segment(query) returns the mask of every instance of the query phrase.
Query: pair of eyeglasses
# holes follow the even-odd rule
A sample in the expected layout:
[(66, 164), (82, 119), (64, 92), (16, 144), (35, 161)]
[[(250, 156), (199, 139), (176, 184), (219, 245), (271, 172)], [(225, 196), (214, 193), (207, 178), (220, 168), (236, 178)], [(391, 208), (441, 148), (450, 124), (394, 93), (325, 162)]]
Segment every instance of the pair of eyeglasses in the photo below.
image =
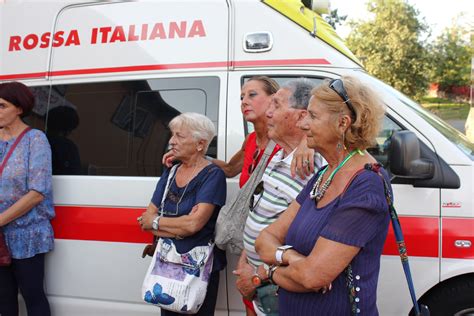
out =
[[(255, 208), (258, 204), (263, 195), (264, 188), (264, 184), (263, 181), (260, 181), (257, 185), (250, 199), (249, 203), (249, 207), (250, 211), (254, 211)], [(254, 203), (255, 201), (255, 196), (258, 196), (256, 203)]]
[(354, 108), (348, 96), (347, 92), (344, 87), (343, 81), (340, 79), (334, 79), (329, 83), (329, 87), (340, 96), (343, 101), (347, 106), (351, 112), (351, 115), (352, 113), (354, 120), (356, 117), (356, 113)]
[(253, 155), (252, 159), (252, 163), (249, 165), (248, 170), (248, 174), (251, 175), (255, 169), (258, 163), (258, 158), (260, 154), (260, 148), (257, 147)]

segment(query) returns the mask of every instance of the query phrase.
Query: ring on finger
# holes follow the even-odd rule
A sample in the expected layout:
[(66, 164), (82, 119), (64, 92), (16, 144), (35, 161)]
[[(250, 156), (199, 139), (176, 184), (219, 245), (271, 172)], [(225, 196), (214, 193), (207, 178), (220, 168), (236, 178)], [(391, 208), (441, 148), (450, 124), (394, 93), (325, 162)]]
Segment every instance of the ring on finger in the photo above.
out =
[(144, 217), (141, 216), (137, 217), (137, 221), (141, 222), (143, 218)]

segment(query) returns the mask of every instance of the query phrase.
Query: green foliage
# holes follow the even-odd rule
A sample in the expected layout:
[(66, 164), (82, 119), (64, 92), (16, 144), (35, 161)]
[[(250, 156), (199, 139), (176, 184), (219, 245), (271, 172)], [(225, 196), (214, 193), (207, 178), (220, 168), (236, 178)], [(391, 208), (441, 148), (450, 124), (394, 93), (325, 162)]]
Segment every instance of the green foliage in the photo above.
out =
[(329, 14), (324, 17), (324, 18), (335, 30), (337, 25), (342, 25), (343, 22), (347, 19), (347, 15), (341, 16), (338, 13), (338, 9), (334, 9), (336, 10), (331, 10)]
[(435, 41), (431, 49), (432, 60), (431, 81), (440, 84), (440, 89), (445, 91), (452, 86), (462, 86), (469, 85), (471, 73), (471, 58), (474, 51), (466, 38), (469, 31), (457, 26), (448, 27)]
[(464, 120), (467, 118), (470, 108), (469, 102), (457, 102), (446, 98), (432, 97), (423, 97), (421, 100), (421, 105), (444, 120)]
[(423, 104), (438, 104), (436, 105), (443, 104), (443, 105), (445, 104), (449, 105), (454, 104), (464, 104), (464, 102), (454, 102), (451, 100), (447, 98), (437, 97), (430, 97), (426, 96), (422, 98), (421, 98), (420, 102)]
[(367, 71), (406, 94), (417, 99), (424, 95), (428, 82), (428, 76), (427, 72), (428, 60), (427, 51), (421, 38), (427, 27), (423, 22), (418, 19), (418, 12), (413, 6), (402, 0), (368, 0), (368, 11), (373, 15), (373, 19), (366, 21), (356, 21), (351, 23), (352, 30), (347, 40), (348, 45), (355, 55), (359, 57), (364, 64)]

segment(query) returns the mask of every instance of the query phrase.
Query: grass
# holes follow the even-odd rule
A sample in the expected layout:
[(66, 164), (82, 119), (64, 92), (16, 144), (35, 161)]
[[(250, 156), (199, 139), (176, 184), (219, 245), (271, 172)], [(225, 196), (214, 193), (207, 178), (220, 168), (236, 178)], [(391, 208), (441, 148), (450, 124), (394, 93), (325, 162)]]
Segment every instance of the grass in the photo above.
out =
[(470, 108), (469, 102), (462, 102), (451, 100), (446, 98), (432, 97), (424, 97), (421, 101), (421, 105), (444, 120), (453, 120), (457, 119), (464, 120), (467, 118)]

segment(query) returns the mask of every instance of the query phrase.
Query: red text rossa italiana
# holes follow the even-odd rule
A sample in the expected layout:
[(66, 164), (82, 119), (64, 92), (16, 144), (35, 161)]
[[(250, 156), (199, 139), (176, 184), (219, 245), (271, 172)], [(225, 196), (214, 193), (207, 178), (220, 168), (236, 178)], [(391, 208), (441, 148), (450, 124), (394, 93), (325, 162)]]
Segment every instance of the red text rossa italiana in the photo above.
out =
[[(160, 39), (190, 38), (197, 37), (206, 37), (206, 32), (202, 20), (195, 20), (193, 21), (185, 21), (164, 23), (160, 22), (153, 24), (148, 24), (121, 26), (116, 26), (96, 27), (91, 29), (88, 43), (92, 45), (99, 44), (105, 44), (122, 42), (145, 41), (150, 41)], [(77, 46), (81, 45), (81, 38), (77, 29), (67, 31), (57, 31), (51, 37), (51, 32), (47, 32), (40, 34), (31, 33), (24, 36), (18, 35), (10, 36), (8, 51), (32, 50), (38, 48), (48, 48), (52, 40), (52, 47), (70, 46), (73, 45)]]

